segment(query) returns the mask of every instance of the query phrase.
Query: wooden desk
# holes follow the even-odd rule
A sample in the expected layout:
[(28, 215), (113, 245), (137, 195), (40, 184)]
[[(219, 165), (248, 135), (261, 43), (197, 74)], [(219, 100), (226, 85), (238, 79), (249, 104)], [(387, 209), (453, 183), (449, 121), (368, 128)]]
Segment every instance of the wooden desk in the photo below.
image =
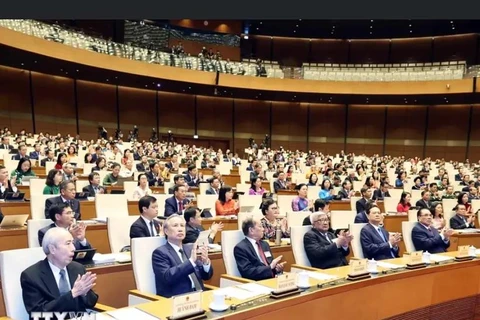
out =
[[(386, 319), (402, 314), (401, 319), (459, 319), (461, 312), (461, 319), (474, 319), (476, 310), (480, 305), (479, 298), (480, 290), (480, 260), (432, 266), (423, 269), (393, 273), (355, 282), (348, 282), (338, 285), (319, 289), (315, 286), (319, 281), (310, 279), (312, 287), (301, 294), (287, 298), (278, 300), (267, 298), (258, 300), (251, 304), (241, 306), (235, 311), (229, 310), (216, 313), (208, 311), (208, 306), (212, 299), (213, 292), (209, 291), (202, 293), (203, 297), (202, 304), (207, 313), (208, 319), (252, 319), (256, 320), (312, 318), (312, 315), (321, 315), (325, 319), (347, 319), (364, 320)], [(156, 317), (164, 319), (171, 314), (171, 299), (161, 299), (160, 301), (137, 305), (136, 307)], [(326, 273), (343, 276), (348, 272), (348, 266), (321, 271)], [(266, 280), (259, 283), (269, 287), (273, 287), (273, 280)], [(406, 263), (401, 258), (387, 261), (394, 263)], [(234, 299), (225, 301), (228, 304), (236, 304), (242, 301)], [(458, 285), (461, 280), (462, 286)]]
[[(129, 290), (135, 289), (135, 282), (131, 263), (121, 264), (117, 263), (113, 265), (87, 267), (87, 270), (97, 274), (97, 280), (96, 285), (93, 290), (99, 295), (99, 303), (107, 305), (111, 307), (119, 308), (128, 306), (128, 298)], [(2, 291), (0, 285), (0, 316), (5, 316), (6, 314)]]
[(236, 187), (237, 183), (241, 183), (240, 175), (238, 174), (232, 174), (228, 175), (222, 175), (222, 180), (223, 180), (225, 185), (228, 185), (232, 187)]

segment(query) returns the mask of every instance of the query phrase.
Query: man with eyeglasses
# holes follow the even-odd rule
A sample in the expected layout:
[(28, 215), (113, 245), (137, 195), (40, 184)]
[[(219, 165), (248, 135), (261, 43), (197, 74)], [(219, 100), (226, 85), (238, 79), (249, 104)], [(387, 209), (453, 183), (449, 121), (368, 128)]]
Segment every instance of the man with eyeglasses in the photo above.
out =
[(329, 232), (329, 219), (326, 213), (322, 212), (316, 212), (311, 215), (312, 229), (304, 235), (304, 247), (308, 258), (313, 268), (317, 268), (326, 269), (348, 265), (345, 257), (349, 255), (349, 243), (352, 241), (353, 237), (348, 231), (341, 230), (338, 235), (338, 237), (335, 237), (335, 233)]
[(412, 230), (412, 239), (415, 249), (419, 251), (420, 250), (427, 251), (430, 253), (439, 253), (446, 252), (446, 250), (450, 245), (450, 237), (453, 233), (453, 229), (449, 229), (445, 228), (439, 233), (436, 228), (432, 226), (433, 219), (432, 215), (429, 209), (423, 208), (417, 211), (417, 217), (418, 221), (415, 225)]
[(47, 231), (51, 229), (56, 227), (63, 228), (70, 232), (73, 238), (73, 243), (75, 247), (75, 250), (91, 249), (91, 246), (88, 242), (85, 236), (86, 226), (83, 222), (77, 223), (74, 218), (74, 213), (70, 206), (66, 203), (60, 203), (58, 204), (53, 204), (49, 209), (49, 216), (53, 223), (43, 228), (38, 231), (38, 237), (39, 245), (42, 246), (43, 239)]

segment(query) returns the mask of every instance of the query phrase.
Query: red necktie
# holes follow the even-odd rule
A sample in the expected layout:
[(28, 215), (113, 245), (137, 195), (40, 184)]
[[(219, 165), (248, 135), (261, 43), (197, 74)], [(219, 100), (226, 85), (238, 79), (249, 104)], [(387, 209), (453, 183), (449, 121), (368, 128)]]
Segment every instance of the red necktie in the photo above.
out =
[(183, 201), (179, 201), (179, 212), (182, 212), (183, 210)]
[(266, 265), (268, 265), (268, 263), (265, 256), (264, 252), (261, 245), (260, 241), (256, 241), (256, 243), (258, 247), (259, 254), (263, 263)]

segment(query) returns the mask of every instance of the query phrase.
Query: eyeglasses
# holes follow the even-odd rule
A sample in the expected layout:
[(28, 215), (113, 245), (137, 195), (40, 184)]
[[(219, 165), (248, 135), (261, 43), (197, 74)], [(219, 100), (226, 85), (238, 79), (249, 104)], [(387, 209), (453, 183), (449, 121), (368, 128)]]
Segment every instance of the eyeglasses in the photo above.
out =
[(319, 219), (315, 221), (314, 222), (314, 223), (319, 222), (329, 222), (329, 219), (327, 218), (321, 218), (323, 219)]

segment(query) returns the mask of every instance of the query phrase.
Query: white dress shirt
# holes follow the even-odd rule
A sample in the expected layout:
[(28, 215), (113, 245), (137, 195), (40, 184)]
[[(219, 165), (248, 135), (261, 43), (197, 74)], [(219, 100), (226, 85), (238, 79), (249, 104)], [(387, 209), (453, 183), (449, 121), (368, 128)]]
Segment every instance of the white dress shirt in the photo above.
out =
[[(60, 273), (61, 269), (54, 265), (48, 260), (48, 262), (54, 276), (57, 286), (58, 287), (59, 287), (60, 277)], [(65, 270), (65, 274), (68, 285), (71, 290), (71, 286), (69, 277), (68, 272), (66, 267), (62, 269)]]
[(259, 259), (259, 260), (263, 262), (263, 258), (261, 257), (258, 249), (258, 244), (257, 246), (256, 240), (253, 239), (247, 236), (246, 238), (252, 245)]
[[(185, 262), (184, 259), (184, 258), (180, 252), (179, 251), (181, 248), (182, 250), (184, 249), (174, 244), (169, 241), (168, 243), (172, 246), (177, 254), (181, 261)], [(207, 265), (203, 265), (203, 267), (204, 271), (208, 273), (210, 269), (210, 263)], [(189, 275), (190, 281), (191, 279), (192, 288), (196, 288), (195, 287), (194, 283), (191, 277), (191, 275)], [(196, 267), (196, 264), (189, 259), (188, 259), (194, 268)], [(186, 254), (186, 252), (184, 250), (185, 256)], [(201, 280), (199, 279), (198, 279), (199, 281)]]

